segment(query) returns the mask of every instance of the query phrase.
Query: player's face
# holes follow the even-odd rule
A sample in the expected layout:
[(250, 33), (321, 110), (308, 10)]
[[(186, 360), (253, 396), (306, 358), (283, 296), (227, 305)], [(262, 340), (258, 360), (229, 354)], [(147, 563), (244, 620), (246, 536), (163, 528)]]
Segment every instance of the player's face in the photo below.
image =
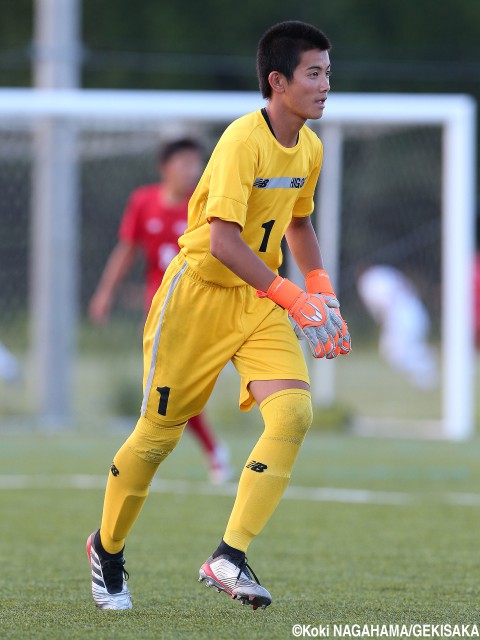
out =
[(163, 182), (169, 186), (175, 193), (187, 196), (191, 194), (199, 179), (203, 169), (203, 160), (200, 153), (193, 149), (185, 149), (178, 152), (171, 156), (167, 162), (165, 162), (161, 168)]
[(294, 72), (293, 77), (285, 89), (285, 97), (287, 106), (289, 110), (305, 120), (310, 119), (319, 119), (323, 114), (327, 95), (330, 89), (330, 61), (328, 51), (312, 50), (303, 53), (299, 63)]

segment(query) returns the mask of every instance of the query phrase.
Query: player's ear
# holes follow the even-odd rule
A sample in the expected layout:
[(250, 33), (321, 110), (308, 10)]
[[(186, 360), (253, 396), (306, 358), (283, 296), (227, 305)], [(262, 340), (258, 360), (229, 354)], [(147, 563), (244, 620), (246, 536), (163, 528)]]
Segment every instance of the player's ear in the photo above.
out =
[(269, 83), (273, 91), (277, 93), (283, 93), (285, 89), (286, 79), (284, 75), (277, 71), (273, 71), (269, 73), (268, 79)]

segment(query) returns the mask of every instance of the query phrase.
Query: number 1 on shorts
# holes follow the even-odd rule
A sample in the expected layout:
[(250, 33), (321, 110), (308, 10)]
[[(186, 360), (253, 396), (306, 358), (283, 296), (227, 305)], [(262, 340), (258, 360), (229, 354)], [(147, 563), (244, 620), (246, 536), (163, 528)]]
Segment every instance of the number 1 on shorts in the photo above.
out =
[(170, 391), (170, 387), (167, 386), (163, 387), (158, 387), (155, 389), (159, 392), (160, 396), (158, 408), (158, 413), (164, 416), (166, 415), (168, 402)]

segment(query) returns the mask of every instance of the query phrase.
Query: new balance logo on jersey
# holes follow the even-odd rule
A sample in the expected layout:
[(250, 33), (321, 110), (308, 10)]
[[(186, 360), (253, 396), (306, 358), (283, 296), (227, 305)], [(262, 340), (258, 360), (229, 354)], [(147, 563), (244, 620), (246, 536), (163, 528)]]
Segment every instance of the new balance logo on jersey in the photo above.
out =
[(110, 468), (110, 470), (113, 476), (118, 476), (120, 472), (114, 464), (112, 464)]
[(253, 186), (253, 187), (260, 188), (267, 188), (269, 181), (269, 179), (258, 178), (254, 181)]
[(260, 462), (259, 462), (252, 460), (246, 466), (246, 468), (248, 468), (255, 472), (262, 473), (268, 468), (268, 466)]

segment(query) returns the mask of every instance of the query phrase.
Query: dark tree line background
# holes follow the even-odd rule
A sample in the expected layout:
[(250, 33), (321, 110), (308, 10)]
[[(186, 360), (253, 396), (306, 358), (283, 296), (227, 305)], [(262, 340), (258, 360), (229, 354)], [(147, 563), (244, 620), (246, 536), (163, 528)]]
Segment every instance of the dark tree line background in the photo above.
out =
[[(254, 59), (257, 41), (267, 26), (285, 19), (299, 19), (314, 23), (326, 32), (333, 42), (333, 89), (342, 91), (445, 92), (466, 92), (480, 97), (480, 0), (418, 0), (414, 2), (395, 0), (305, 0), (301, 3), (290, 0), (265, 0), (260, 4), (253, 0), (234, 3), (223, 0), (185, 0), (178, 2), (151, 0), (82, 0), (83, 87), (166, 89), (224, 89), (251, 90), (257, 88)], [(0, 86), (27, 86), (31, 83), (32, 39), (34, 0), (0, 0)]]

